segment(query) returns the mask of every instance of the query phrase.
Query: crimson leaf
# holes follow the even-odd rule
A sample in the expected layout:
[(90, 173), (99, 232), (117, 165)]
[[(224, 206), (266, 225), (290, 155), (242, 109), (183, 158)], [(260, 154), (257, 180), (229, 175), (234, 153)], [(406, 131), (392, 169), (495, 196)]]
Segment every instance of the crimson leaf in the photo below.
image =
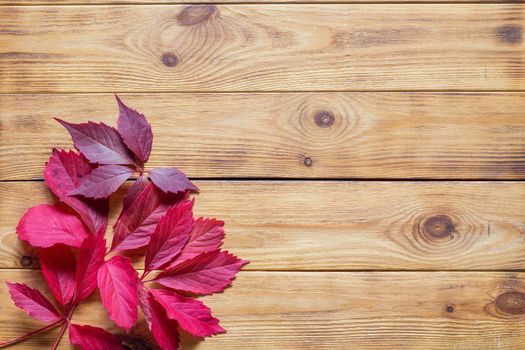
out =
[(132, 151), (143, 165), (148, 159), (151, 151), (153, 135), (152, 133), (151, 126), (147, 121), (144, 115), (130, 108), (123, 103), (119, 97), (115, 95), (119, 107), (118, 130), (128, 148)]
[(82, 195), (85, 197), (97, 199), (100, 198), (106, 198), (114, 192), (130, 177), (133, 172), (131, 169), (125, 166), (117, 165), (104, 165), (94, 169), (89, 175), (87, 175), (78, 188), (68, 193), (71, 195)]
[(60, 314), (47, 298), (39, 291), (24, 284), (6, 282), (11, 298), (16, 306), (22, 309), (35, 319), (50, 323), (60, 320), (62, 318)]
[(42, 269), (42, 273), (48, 286), (56, 299), (61, 305), (65, 305), (69, 303), (73, 297), (75, 290), (75, 275), (76, 261), (69, 247), (61, 244), (57, 244), (49, 248), (45, 248), (40, 251), (39, 258)]
[(123, 211), (126, 210), (131, 206), (146, 187), (148, 185), (149, 181), (145, 176), (139, 176), (135, 182), (128, 188), (123, 199)]
[(78, 302), (82, 301), (90, 295), (97, 286), (97, 276), (98, 270), (103, 263), (106, 250), (105, 241), (101, 235), (91, 235), (85, 240), (80, 248), (77, 260), (75, 286), (76, 284), (75, 297), (75, 301)]
[(119, 326), (123, 328), (128, 332), (136, 322), (138, 315), (138, 307), (137, 284), (138, 276), (129, 258), (121, 256), (115, 256), (100, 267), (98, 271), (98, 285), (100, 292), (102, 302), (112, 320)]
[(148, 301), (151, 312), (151, 331), (155, 339), (163, 350), (178, 350), (179, 339), (177, 331), (178, 327), (177, 321), (168, 318), (164, 309), (151, 295), (148, 295)]
[(139, 248), (148, 244), (160, 218), (164, 215), (170, 206), (178, 202), (185, 197), (185, 193), (176, 195), (170, 194), (164, 194), (151, 183), (149, 183), (128, 208), (124, 207), (114, 227), (114, 234), (112, 244), (112, 250), (126, 250)]
[(224, 236), (224, 222), (216, 219), (207, 219), (200, 217), (194, 221), (194, 223), (190, 238), (188, 242), (180, 254), (170, 265), (167, 269), (169, 269), (179, 264), (185, 260), (192, 258), (204, 252), (208, 252), (217, 250), (221, 247)]
[(29, 242), (32, 246), (39, 247), (49, 247), (55, 244), (60, 243), (75, 247), (79, 247), (84, 239), (90, 234), (82, 222), (72, 213), (59, 206), (55, 205), (42, 204), (31, 208), (26, 212), (19, 222), (17, 228), (17, 232), (20, 239)]
[(230, 285), (236, 274), (246, 262), (227, 252), (214, 251), (203, 253), (182, 263), (167, 271), (163, 272), (155, 278), (155, 282), (170, 288), (182, 291), (198, 294), (209, 294), (223, 291), (226, 287)]
[(193, 224), (193, 216), (192, 211), (193, 201), (187, 200), (177, 205), (172, 207), (167, 211), (165, 216), (161, 218), (152, 236), (146, 252), (145, 265), (146, 271), (157, 269), (169, 263), (174, 257), (178, 255), (189, 239)]
[(75, 147), (84, 154), (89, 161), (93, 163), (106, 164), (111, 164), (130, 165), (134, 164), (133, 158), (117, 130), (103, 123), (98, 124), (93, 122), (81, 123), (77, 124), (68, 122), (54, 118), (68, 130), (73, 140)]
[(146, 289), (141, 281), (137, 280), (137, 288), (139, 305), (140, 305), (142, 312), (150, 330), (151, 330), (152, 314), (148, 299), (148, 293)]
[(92, 171), (92, 167), (82, 154), (78, 154), (72, 151), (67, 152), (65, 151), (53, 150), (53, 153), (46, 165), (44, 173), (45, 183), (58, 198), (78, 213), (91, 232), (97, 232), (105, 229), (108, 219), (108, 202), (105, 200), (95, 200), (84, 198), (70, 197), (69, 193), (77, 188), (85, 177)]
[(124, 348), (117, 338), (110, 333), (100, 328), (84, 325), (84, 326), (73, 324), (69, 324), (69, 336), (71, 344), (79, 346), (83, 350), (116, 350), (120, 349), (123, 350)]
[(175, 168), (158, 168), (149, 171), (150, 178), (156, 186), (166, 193), (169, 192), (174, 193), (187, 191), (191, 191), (198, 192), (199, 190), (187, 177), (183, 172)]
[(214, 335), (220, 333), (226, 332), (219, 324), (219, 320), (211, 316), (211, 310), (200, 301), (183, 297), (174, 292), (166, 290), (159, 290), (153, 289), (150, 292), (154, 297), (163, 307), (166, 311), (168, 318), (176, 320), (181, 328), (192, 335), (201, 337)]

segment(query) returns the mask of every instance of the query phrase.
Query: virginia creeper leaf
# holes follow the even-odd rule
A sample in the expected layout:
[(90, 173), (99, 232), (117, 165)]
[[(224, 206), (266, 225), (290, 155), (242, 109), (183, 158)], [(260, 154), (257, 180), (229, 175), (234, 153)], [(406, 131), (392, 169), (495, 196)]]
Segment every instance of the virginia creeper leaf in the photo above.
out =
[(42, 204), (31, 208), (26, 212), (19, 222), (17, 228), (17, 232), (20, 239), (28, 242), (35, 247), (49, 247), (55, 244), (61, 243), (75, 247), (79, 247), (84, 239), (90, 234), (85, 225), (72, 213), (59, 206), (55, 205)]
[(224, 222), (216, 219), (209, 219), (200, 217), (194, 221), (194, 223), (190, 238), (188, 242), (181, 252), (179, 256), (171, 263), (167, 269), (170, 269), (183, 261), (194, 257), (204, 252), (209, 252), (217, 250), (221, 247), (224, 236)]
[(90, 174), (85, 177), (79, 187), (69, 193), (71, 195), (81, 195), (85, 197), (97, 199), (100, 198), (106, 198), (113, 193), (132, 175), (133, 171), (129, 167), (118, 165), (104, 165), (94, 169)]
[(209, 294), (223, 291), (226, 287), (230, 285), (236, 274), (246, 262), (227, 252), (213, 251), (215, 252), (206, 252), (185, 261), (171, 269), (162, 273), (155, 278), (155, 282), (173, 289), (198, 294)]
[(137, 272), (132, 265), (129, 258), (122, 256), (114, 256), (100, 267), (98, 271), (98, 285), (100, 292), (102, 302), (112, 320), (120, 327), (128, 331), (136, 323), (138, 315), (138, 306), (137, 283), (138, 277)]
[(168, 318), (176, 320), (181, 328), (192, 335), (197, 336), (204, 337), (226, 332), (219, 324), (219, 320), (211, 316), (211, 310), (200, 301), (189, 298), (183, 297), (174, 292), (163, 290), (153, 289), (149, 291), (154, 297), (163, 307), (166, 311)]
[(62, 317), (60, 314), (47, 298), (39, 291), (24, 284), (6, 282), (11, 298), (16, 306), (22, 309), (35, 319), (50, 323), (60, 320)]
[(126, 250), (139, 248), (148, 244), (160, 218), (164, 215), (170, 206), (180, 201), (187, 195), (183, 194), (164, 194), (151, 183), (149, 183), (128, 208), (124, 208), (119, 217), (114, 227), (114, 233), (112, 245), (112, 250)]
[(161, 189), (165, 193), (169, 192), (174, 193), (189, 191), (198, 192), (199, 190), (187, 177), (183, 172), (175, 168), (158, 168), (149, 171), (150, 177), (154, 184)]
[(148, 160), (151, 150), (153, 136), (151, 126), (147, 121), (144, 115), (126, 106), (117, 95), (115, 95), (119, 107), (118, 130), (128, 148), (132, 151), (143, 165)]
[(98, 124), (93, 122), (81, 123), (77, 124), (68, 122), (54, 118), (65, 127), (70, 134), (77, 149), (82, 152), (91, 163), (130, 165), (134, 164), (133, 158), (117, 130), (103, 123)]
[(169, 263), (174, 257), (178, 255), (189, 239), (193, 224), (193, 216), (192, 211), (193, 201), (186, 200), (181, 203), (170, 208), (160, 220), (152, 236), (146, 252), (145, 267), (146, 271), (157, 269)]
[(75, 274), (76, 262), (70, 248), (62, 244), (58, 244), (48, 248), (41, 249), (39, 256), (43, 275), (49, 288), (58, 302), (63, 306), (69, 303), (73, 297), (75, 290)]
[(152, 313), (148, 298), (148, 293), (146, 289), (141, 281), (137, 280), (137, 288), (139, 305), (140, 305), (142, 312), (150, 330), (151, 330)]
[(78, 154), (72, 151), (67, 152), (65, 151), (53, 150), (53, 153), (46, 165), (44, 173), (45, 183), (58, 198), (61, 201), (69, 206), (78, 213), (83, 221), (91, 232), (97, 232), (105, 229), (108, 219), (108, 202), (105, 200), (96, 200), (69, 196), (69, 193), (77, 188), (85, 177), (92, 171), (92, 167), (82, 154)]
[(75, 286), (75, 301), (78, 302), (82, 301), (90, 295), (97, 286), (97, 274), (100, 267), (104, 262), (104, 258), (106, 251), (105, 241), (101, 235), (90, 235), (83, 243), (80, 248), (77, 260)]
[(147, 295), (151, 313), (151, 331), (157, 343), (165, 350), (178, 350), (179, 339), (177, 330), (178, 328), (178, 322), (167, 317), (165, 309), (150, 295)]
[(142, 192), (146, 187), (148, 185), (149, 181), (146, 176), (139, 176), (135, 182), (128, 188), (124, 196), (123, 201), (123, 210), (127, 210), (135, 201)]
[(124, 348), (117, 338), (110, 333), (100, 328), (85, 325), (83, 326), (75, 324), (69, 324), (69, 336), (71, 344), (79, 346), (83, 350), (116, 350), (120, 349), (123, 350)]

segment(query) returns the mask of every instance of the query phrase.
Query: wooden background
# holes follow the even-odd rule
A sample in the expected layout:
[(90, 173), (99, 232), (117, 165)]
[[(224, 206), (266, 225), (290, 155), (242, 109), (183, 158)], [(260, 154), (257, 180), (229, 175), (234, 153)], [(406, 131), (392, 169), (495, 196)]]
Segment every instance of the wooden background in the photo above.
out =
[[(34, 253), (16, 240), (15, 225), (28, 206), (54, 201), (42, 183), (42, 169), (52, 147), (70, 147), (69, 135), (51, 118), (57, 116), (71, 121), (100, 120), (114, 124), (118, 110), (111, 93), (118, 92), (125, 102), (145, 113), (152, 122), (155, 137), (150, 166), (177, 166), (187, 172), (202, 190), (196, 206), (196, 214), (222, 218), (228, 223), (226, 247), (251, 262), (225, 293), (205, 298), (229, 333), (201, 342), (185, 338), (185, 349), (525, 349), (525, 5), (520, 1), (446, 1), (332, 0), (304, 0), (207, 1), (202, 5), (160, 0), (0, 0), (0, 279), (43, 285)], [(5, 287), (0, 287), (0, 339), (12, 338), (39, 326), (11, 304)], [(74, 315), (77, 322), (106, 326), (118, 333), (95, 298)], [(56, 330), (16, 346), (20, 349), (39, 349), (50, 345)], [(149, 337), (140, 328), (132, 332), (128, 341), (146, 344)], [(70, 349), (65, 338), (61, 348)]]

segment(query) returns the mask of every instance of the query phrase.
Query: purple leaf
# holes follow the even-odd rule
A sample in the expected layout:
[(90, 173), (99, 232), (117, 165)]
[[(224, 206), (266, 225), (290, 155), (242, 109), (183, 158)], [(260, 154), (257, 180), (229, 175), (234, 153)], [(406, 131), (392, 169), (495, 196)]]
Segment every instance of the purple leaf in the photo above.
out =
[(137, 179), (128, 189), (125, 194), (123, 200), (123, 210), (125, 210), (129, 208), (135, 201), (141, 193), (146, 187), (148, 185), (149, 181), (146, 177), (141, 175)]
[(175, 168), (158, 168), (149, 171), (150, 177), (154, 184), (164, 192), (179, 193), (177, 192), (189, 191), (198, 192), (199, 190), (187, 177), (184, 173), (179, 170)]
[(72, 151), (67, 152), (65, 151), (54, 150), (46, 166), (44, 173), (45, 182), (48, 187), (61, 201), (69, 206), (79, 214), (82, 220), (90, 230), (92, 232), (104, 231), (108, 220), (108, 211), (109, 209), (107, 200), (96, 200), (84, 198), (71, 197), (68, 194), (79, 186), (82, 180), (92, 171), (92, 167), (82, 154), (78, 154)]
[(66, 128), (71, 135), (76, 148), (83, 153), (90, 162), (102, 164), (112, 164), (129, 165), (134, 164), (133, 158), (116, 129), (103, 123), (98, 124), (93, 122), (81, 123), (79, 124), (71, 123), (55, 118), (60, 123)]
[(143, 165), (148, 159), (151, 151), (153, 135), (152, 133), (151, 126), (147, 121), (144, 115), (126, 106), (117, 95), (115, 95), (119, 107), (118, 130), (128, 148), (132, 151)]
[(136, 322), (138, 315), (138, 306), (137, 283), (138, 277), (137, 272), (132, 265), (129, 258), (122, 256), (114, 256), (100, 267), (98, 271), (98, 284), (102, 302), (110, 317), (118, 326), (123, 328), (128, 332)]
[(81, 350), (123, 350), (124, 348), (117, 338), (110, 333), (101, 328), (89, 326), (83, 326), (75, 324), (69, 324), (69, 336), (71, 344), (79, 346)]
[(172, 194), (164, 194), (151, 183), (149, 183), (128, 208), (123, 209), (114, 227), (114, 233), (112, 245), (112, 250), (126, 250), (139, 248), (148, 244), (160, 218), (165, 214), (169, 207), (177, 203), (187, 196), (185, 193), (176, 195)]
[(16, 306), (22, 309), (35, 319), (49, 323), (57, 321), (62, 318), (60, 314), (47, 298), (39, 291), (24, 284), (7, 282), (7, 284), (11, 298)]
[(131, 169), (125, 166), (117, 165), (104, 165), (94, 169), (89, 175), (87, 175), (78, 188), (69, 193), (71, 195), (82, 195), (85, 197), (97, 199), (100, 198), (106, 198), (113, 193), (130, 177), (133, 172)]
[(165, 216), (161, 218), (152, 236), (146, 252), (145, 263), (145, 269), (149, 271), (160, 268), (170, 262), (174, 257), (178, 255), (189, 239), (193, 224), (193, 216), (192, 211), (193, 201), (187, 200), (175, 206), (174, 206), (167, 211)]
[(223, 291), (226, 287), (230, 285), (236, 274), (247, 262), (237, 258), (237, 257), (226, 252), (215, 251), (203, 253), (191, 259), (185, 261), (179, 265), (167, 271), (163, 272), (153, 280), (160, 284), (173, 289), (198, 294), (209, 294)]
[(93, 292), (97, 285), (97, 276), (99, 268), (104, 262), (104, 258), (106, 250), (105, 241), (101, 235), (91, 235), (85, 239), (81, 247), (77, 258), (76, 277), (76, 288), (75, 301), (78, 302), (82, 301), (88, 297)]

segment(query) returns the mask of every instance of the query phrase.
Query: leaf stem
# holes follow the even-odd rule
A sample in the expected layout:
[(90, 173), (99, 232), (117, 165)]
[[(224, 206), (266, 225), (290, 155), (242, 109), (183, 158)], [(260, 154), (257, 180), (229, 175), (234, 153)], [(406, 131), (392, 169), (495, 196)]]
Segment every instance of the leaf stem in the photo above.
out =
[(70, 320), (74, 311), (77, 305), (73, 304), (70, 310), (65, 312), (64, 319), (66, 321), (62, 328), (61, 328), (57, 338), (56, 339), (52, 347), (51, 346), (51, 350), (56, 350), (70, 322)]
[(140, 276), (140, 281), (144, 281), (142, 280), (152, 271), (145, 270), (144, 271), (141, 277)]
[(61, 319), (57, 321), (41, 328), (30, 332), (25, 334), (21, 336), (7, 341), (1, 342), (0, 343), (0, 348), (1, 348), (20, 342), (29, 338), (32, 336), (40, 333), (55, 327), (61, 323), (64, 322), (64, 319)]

